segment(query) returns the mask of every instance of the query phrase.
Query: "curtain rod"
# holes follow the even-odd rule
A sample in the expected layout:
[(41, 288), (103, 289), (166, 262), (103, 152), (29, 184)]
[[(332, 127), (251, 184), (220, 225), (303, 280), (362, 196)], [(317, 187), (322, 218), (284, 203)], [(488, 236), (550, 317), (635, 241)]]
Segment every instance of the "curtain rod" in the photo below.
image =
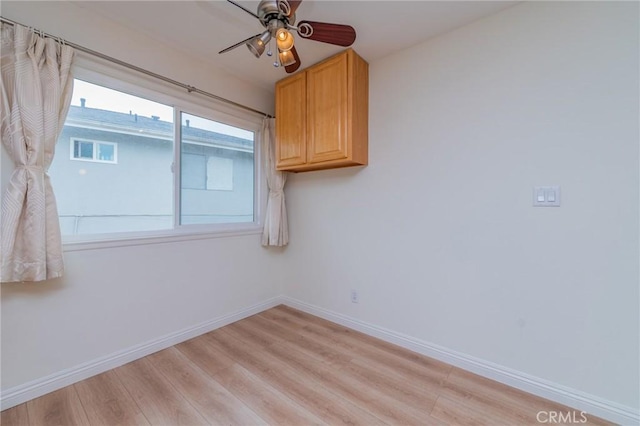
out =
[[(251, 112), (267, 117), (272, 118), (272, 116), (256, 109), (246, 106), (230, 100), (211, 93), (183, 83), (123, 61), (60, 38), (43, 32), (38, 30), (34, 30), (37, 34), (60, 41), (65, 44), (79, 51), (89, 54), (143, 74), (147, 75), (187, 90), (188, 93), (197, 93)], [(24, 25), (1, 16), (0, 21), (10, 25), (20, 25), (28, 27)]]

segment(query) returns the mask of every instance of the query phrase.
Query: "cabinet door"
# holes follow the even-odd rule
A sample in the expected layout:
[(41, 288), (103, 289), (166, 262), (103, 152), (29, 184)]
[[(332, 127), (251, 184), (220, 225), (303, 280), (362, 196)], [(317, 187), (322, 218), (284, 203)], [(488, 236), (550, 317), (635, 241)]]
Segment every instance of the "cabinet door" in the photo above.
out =
[(348, 157), (348, 106), (347, 102), (348, 80), (348, 56), (343, 54), (307, 70), (307, 84), (308, 92), (307, 107), (308, 111), (307, 118), (307, 134), (308, 142), (307, 163), (314, 163), (344, 159)]
[(276, 160), (278, 169), (306, 163), (306, 74), (303, 72), (278, 82), (276, 86)]

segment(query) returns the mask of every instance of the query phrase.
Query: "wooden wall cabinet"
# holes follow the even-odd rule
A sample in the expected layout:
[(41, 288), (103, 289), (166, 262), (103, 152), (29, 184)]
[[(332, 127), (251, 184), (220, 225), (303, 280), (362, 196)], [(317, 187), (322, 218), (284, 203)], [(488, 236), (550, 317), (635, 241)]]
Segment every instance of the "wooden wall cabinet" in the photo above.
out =
[(351, 49), (347, 50), (276, 83), (276, 157), (278, 170), (298, 172), (368, 164), (368, 64)]

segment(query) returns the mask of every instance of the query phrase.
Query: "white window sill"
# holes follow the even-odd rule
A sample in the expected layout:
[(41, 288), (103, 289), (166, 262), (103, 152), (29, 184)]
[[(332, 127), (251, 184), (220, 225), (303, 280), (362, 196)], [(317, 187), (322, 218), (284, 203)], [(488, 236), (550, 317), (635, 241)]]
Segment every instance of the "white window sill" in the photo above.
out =
[(213, 230), (211, 229), (204, 230), (200, 229), (155, 231), (151, 232), (138, 232), (114, 234), (89, 235), (83, 236), (63, 237), (63, 252), (105, 249), (133, 246), (156, 244), (162, 244), (187, 241), (251, 235), (257, 235), (262, 233), (262, 226), (254, 224), (242, 224), (237, 226), (229, 226), (222, 229)]

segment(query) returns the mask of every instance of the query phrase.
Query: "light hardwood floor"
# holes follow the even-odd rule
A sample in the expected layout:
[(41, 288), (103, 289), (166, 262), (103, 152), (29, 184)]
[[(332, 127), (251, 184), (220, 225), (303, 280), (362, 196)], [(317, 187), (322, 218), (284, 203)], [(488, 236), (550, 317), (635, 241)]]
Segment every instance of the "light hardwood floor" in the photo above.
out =
[[(590, 425), (610, 424), (586, 413), (586, 424), (580, 412), (483, 378), (435, 360), (285, 306), (277, 307), (2, 412), (1, 425), (219, 425), (309, 425), (313, 424), (412, 425), (541, 425), (537, 418), (539, 412), (568, 414), (577, 422)], [(538, 419), (548, 420), (546, 413)]]

